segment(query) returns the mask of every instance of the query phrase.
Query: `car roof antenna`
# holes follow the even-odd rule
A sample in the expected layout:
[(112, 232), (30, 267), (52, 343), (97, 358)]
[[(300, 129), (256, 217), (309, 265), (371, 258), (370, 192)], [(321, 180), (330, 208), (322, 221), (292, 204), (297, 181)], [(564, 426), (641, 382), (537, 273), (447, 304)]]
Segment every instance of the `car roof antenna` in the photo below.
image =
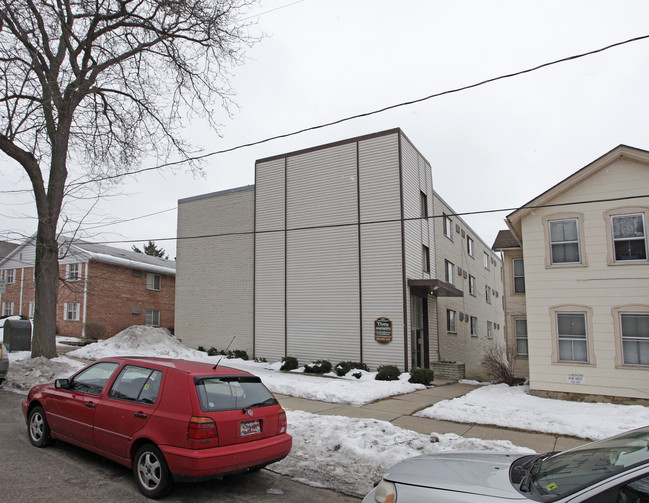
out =
[[(232, 339), (230, 343), (225, 350), (224, 353), (228, 353), (227, 352), (234, 341), (236, 337), (236, 334)], [(213, 368), (214, 371), (218, 366), (225, 355), (222, 355), (222, 356), (217, 362)]]

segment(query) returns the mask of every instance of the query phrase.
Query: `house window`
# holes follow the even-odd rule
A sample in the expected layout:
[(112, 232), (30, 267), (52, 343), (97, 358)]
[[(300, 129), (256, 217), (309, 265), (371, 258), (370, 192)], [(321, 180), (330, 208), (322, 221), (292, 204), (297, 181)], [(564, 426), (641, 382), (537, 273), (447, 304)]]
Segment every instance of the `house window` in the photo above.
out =
[(493, 337), (493, 323), (490, 321), (488, 321), (487, 324), (487, 337), (490, 339), (494, 338)]
[(611, 221), (615, 259), (616, 262), (628, 261), (647, 260), (647, 246), (644, 214), (639, 214), (617, 215), (611, 216)]
[(584, 362), (588, 362), (587, 327), (586, 313), (580, 312), (557, 312), (556, 317), (559, 361)]
[(454, 266), (452, 263), (447, 260), (445, 260), (445, 281), (450, 284), (454, 284)]
[(468, 236), (467, 237), (467, 253), (471, 256), (473, 256), (474, 252), (474, 244), (473, 239)]
[(5, 280), (7, 284), (11, 284), (15, 283), (15, 269), (8, 269), (6, 270), (5, 271)]
[(156, 327), (160, 325), (160, 311), (156, 310), (148, 310), (147, 308), (146, 313), (146, 318), (145, 322), (147, 326), (151, 326)]
[(516, 348), (516, 352), (517, 356), (528, 356), (528, 346), (527, 323), (527, 319), (514, 319), (515, 326)]
[(580, 254), (580, 249), (578, 221), (575, 217), (570, 219), (558, 220), (549, 221), (549, 230), (550, 244), (551, 264), (568, 264), (581, 263)]
[(428, 247), (424, 245), (422, 245), (423, 271), (428, 273), (429, 271), (430, 273), (430, 252)]
[(491, 304), (491, 289), (489, 286), (485, 286), (485, 298), (487, 303), (490, 304)]
[(445, 213), (443, 216), (443, 232), (446, 237), (450, 239), (452, 239), (452, 220)]
[(649, 365), (649, 313), (620, 313), (620, 320), (623, 360), (624, 365)]
[(424, 217), (428, 217), (428, 210), (427, 195), (422, 191), (421, 193), (420, 191), (421, 212), (421, 216)]
[(478, 336), (478, 321), (477, 317), (471, 316), (470, 319), (471, 331), (471, 335), (474, 336)]
[(489, 259), (489, 255), (485, 252), (483, 252), (483, 262), (484, 268), (488, 270), (489, 268), (489, 264), (490, 260)]
[(476, 296), (476, 284), (475, 277), (469, 275), (469, 293), (474, 296)]
[(36, 304), (35, 301), (29, 301), (29, 318), (32, 319), (35, 317), (35, 308)]
[(3, 302), (2, 305), (2, 310), (3, 316), (12, 316), (14, 313), (14, 302)]
[(161, 276), (157, 274), (147, 273), (147, 289), (150, 290), (160, 291), (161, 280)]
[(64, 320), (69, 321), (79, 321), (80, 317), (79, 318), (80, 312), (80, 303), (64, 303)]
[(455, 333), (456, 331), (456, 311), (448, 309), (447, 310), (447, 331), (450, 332)]
[(66, 279), (70, 281), (76, 281), (80, 279), (80, 264), (78, 263), (74, 263), (72, 264), (67, 264), (66, 267)]
[(521, 294), (525, 293), (524, 262), (522, 258), (512, 259), (513, 269), (514, 293)]

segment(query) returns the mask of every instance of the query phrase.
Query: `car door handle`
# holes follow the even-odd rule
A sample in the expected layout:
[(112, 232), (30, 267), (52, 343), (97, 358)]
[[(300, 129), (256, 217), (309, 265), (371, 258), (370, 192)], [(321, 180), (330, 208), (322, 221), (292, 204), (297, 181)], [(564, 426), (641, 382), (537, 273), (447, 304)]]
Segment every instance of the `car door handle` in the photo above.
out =
[(143, 418), (147, 418), (147, 414), (141, 412), (138, 412), (134, 413), (135, 418), (136, 417)]
[(96, 406), (96, 404), (92, 402), (87, 402), (86, 401), (85, 406), (91, 408), (95, 408)]

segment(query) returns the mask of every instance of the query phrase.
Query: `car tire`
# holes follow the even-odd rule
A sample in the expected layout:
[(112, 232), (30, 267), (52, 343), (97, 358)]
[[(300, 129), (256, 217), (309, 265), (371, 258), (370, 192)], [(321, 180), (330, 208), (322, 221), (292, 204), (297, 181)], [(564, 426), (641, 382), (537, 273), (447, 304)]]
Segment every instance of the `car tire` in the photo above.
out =
[(39, 448), (47, 446), (51, 443), (51, 436), (45, 413), (41, 406), (36, 406), (29, 412), (28, 419), (28, 436), (31, 444)]
[(170, 492), (173, 486), (173, 481), (170, 471), (162, 453), (154, 444), (145, 444), (138, 449), (135, 455), (133, 465), (133, 472), (135, 481), (142, 494), (152, 499), (156, 499), (164, 496)]

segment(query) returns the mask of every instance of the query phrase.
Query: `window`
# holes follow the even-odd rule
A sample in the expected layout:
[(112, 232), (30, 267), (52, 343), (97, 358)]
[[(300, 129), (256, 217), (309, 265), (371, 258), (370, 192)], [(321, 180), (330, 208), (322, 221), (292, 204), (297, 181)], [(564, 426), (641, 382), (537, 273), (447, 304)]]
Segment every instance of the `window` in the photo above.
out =
[(15, 269), (8, 269), (6, 270), (5, 271), (5, 280), (7, 284), (11, 284), (15, 283)]
[(452, 239), (452, 220), (448, 216), (444, 214), (443, 217), (443, 231), (444, 235), (450, 239)]
[(488, 304), (491, 304), (491, 289), (489, 286), (485, 286), (485, 299)]
[(478, 334), (478, 320), (476, 317), (472, 316), (470, 317), (471, 331), (471, 335), (473, 336), (477, 336)]
[(490, 260), (489, 259), (489, 255), (485, 252), (483, 252), (483, 262), (484, 268), (488, 270), (489, 268), (489, 264)]
[(157, 274), (147, 273), (147, 289), (150, 290), (160, 291), (161, 280), (161, 276)]
[(14, 313), (14, 302), (3, 302), (2, 305), (2, 315), (5, 316), (12, 316)]
[(36, 305), (35, 301), (29, 301), (29, 318), (32, 319), (35, 317), (35, 305)]
[(549, 221), (549, 230), (550, 246), (551, 264), (562, 264), (581, 263), (580, 254), (580, 249), (578, 221), (575, 217), (570, 219), (558, 220)]
[(467, 237), (467, 253), (471, 256), (473, 256), (474, 252), (474, 244), (473, 239), (468, 236)]
[(455, 333), (456, 331), (456, 311), (448, 309), (447, 310), (447, 331), (450, 332)]
[(514, 293), (521, 294), (525, 293), (524, 263), (522, 257), (517, 259), (512, 259), (514, 287)]
[(628, 365), (649, 365), (649, 313), (620, 313), (620, 321), (622, 344), (623, 364)]
[(131, 401), (146, 404), (154, 404), (157, 399), (162, 377), (162, 371), (131, 365), (126, 365), (119, 374), (108, 395), (109, 398)]
[(145, 322), (147, 326), (153, 326), (155, 327), (160, 325), (160, 311), (156, 310), (148, 310), (147, 308), (146, 313), (146, 317)]
[(574, 312), (557, 312), (556, 317), (559, 361), (584, 362), (588, 362), (588, 355), (586, 313)]
[(494, 338), (493, 337), (493, 323), (490, 321), (488, 321), (487, 324), (487, 337), (490, 339)]
[(422, 191), (421, 193), (420, 191), (421, 212), (421, 216), (424, 217), (428, 217), (428, 210), (427, 195)]
[(454, 265), (450, 262), (447, 260), (445, 260), (445, 281), (450, 284), (454, 284)]
[(611, 222), (615, 261), (617, 262), (626, 261), (647, 260), (647, 244), (644, 218), (644, 214), (617, 215), (611, 216)]
[(78, 263), (74, 263), (72, 264), (67, 264), (66, 267), (66, 279), (70, 281), (75, 281), (80, 279), (80, 264)]
[(475, 277), (469, 275), (469, 293), (474, 296), (476, 296), (476, 284)]
[(79, 321), (80, 305), (79, 303), (64, 303), (64, 320), (69, 321)]
[(528, 346), (527, 323), (527, 319), (515, 319), (514, 322), (515, 326), (516, 348), (516, 352), (517, 356), (528, 356)]
[(430, 252), (428, 247), (424, 245), (422, 245), (422, 256), (423, 262), (422, 266), (424, 272), (430, 272)]
[(69, 388), (79, 392), (94, 395), (100, 395), (104, 387), (118, 366), (118, 363), (106, 362), (100, 362), (82, 371), (74, 377)]

